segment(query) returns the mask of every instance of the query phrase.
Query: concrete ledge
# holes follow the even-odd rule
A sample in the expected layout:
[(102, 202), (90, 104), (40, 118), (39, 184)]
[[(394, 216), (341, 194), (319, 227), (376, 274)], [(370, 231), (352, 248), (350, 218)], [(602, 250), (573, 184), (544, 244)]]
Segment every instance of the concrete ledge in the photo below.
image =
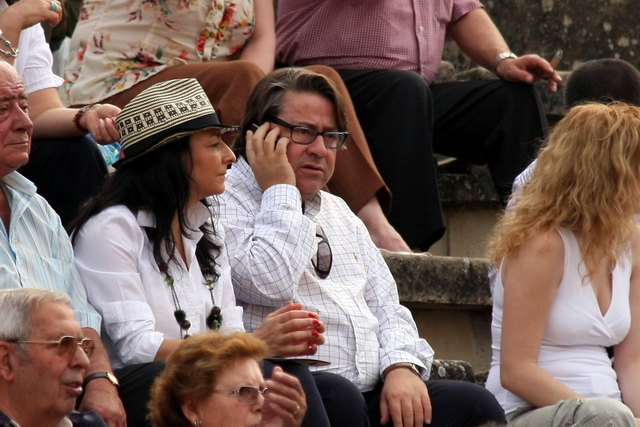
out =
[(444, 379), (451, 380), (465, 381), (473, 383), (477, 383), (477, 378), (471, 365), (465, 361), (457, 360), (446, 360), (434, 359), (431, 368), (430, 375), (430, 379), (435, 380), (440, 380)]
[(492, 178), (486, 165), (481, 166), (473, 165), (453, 158), (449, 158), (438, 164), (438, 185), (441, 197), (442, 205), (446, 207), (459, 206), (472, 206), (476, 208), (480, 207), (499, 210), (500, 206), (497, 193)]
[(398, 285), (400, 302), (410, 310), (418, 328), (420, 336), (426, 339), (436, 352), (436, 358), (442, 361), (435, 365), (431, 372), (432, 378), (462, 379), (473, 382), (474, 372), (482, 372), (489, 368), (491, 360), (491, 300), (487, 275), (488, 260), (480, 258), (446, 257), (391, 253), (387, 253), (383, 255)]
[(486, 309), (491, 308), (491, 299), (487, 275), (488, 260), (480, 258), (461, 258), (392, 253), (385, 253), (384, 257), (398, 285), (400, 301), (407, 306), (426, 309), (433, 308), (441, 309), (445, 308), (469, 310)]

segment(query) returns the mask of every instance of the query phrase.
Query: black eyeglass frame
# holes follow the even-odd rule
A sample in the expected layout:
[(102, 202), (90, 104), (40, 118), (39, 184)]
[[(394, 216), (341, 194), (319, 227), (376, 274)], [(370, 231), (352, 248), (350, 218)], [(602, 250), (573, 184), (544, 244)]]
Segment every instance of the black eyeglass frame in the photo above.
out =
[[(223, 393), (233, 395), (235, 395), (239, 403), (251, 405), (255, 404), (259, 395), (264, 395), (270, 390), (266, 387), (242, 386), (235, 390), (212, 390), (213, 393)], [(248, 396), (245, 394), (243, 394), (243, 390), (252, 390), (252, 393)]]
[[(322, 279), (326, 279), (329, 275), (331, 271), (332, 263), (332, 250), (328, 240), (322, 228), (318, 225), (316, 225), (316, 237), (319, 237), (321, 239), (318, 243), (317, 251), (314, 256), (311, 260), (313, 266), (315, 270), (317, 276)], [(326, 247), (327, 253), (327, 258), (322, 264), (329, 265), (325, 268), (321, 268), (319, 260), (319, 256), (322, 247)]]
[(7, 340), (8, 342), (16, 344), (34, 344), (57, 345), (57, 354), (60, 356), (65, 356), (65, 351), (69, 352), (67, 356), (71, 357), (75, 354), (74, 349), (70, 346), (63, 346), (63, 341), (72, 339), (83, 351), (90, 358), (95, 349), (95, 344), (93, 340), (89, 338), (79, 338), (69, 335), (65, 335), (57, 340), (21, 340), (15, 339)]
[[(291, 130), (291, 141), (297, 144), (302, 145), (311, 145), (316, 139), (318, 135), (323, 136), (323, 144), (325, 140), (325, 135), (330, 134), (336, 134), (341, 138), (337, 146), (328, 146), (325, 144), (326, 149), (339, 149), (344, 146), (345, 142), (349, 135), (349, 133), (345, 131), (326, 131), (322, 132), (312, 128), (306, 126), (298, 125), (294, 125), (274, 116), (269, 116), (271, 117), (267, 117), (267, 121), (283, 126)], [(302, 128), (315, 134), (311, 140), (307, 142), (300, 142), (295, 140), (293, 136), (296, 128)]]

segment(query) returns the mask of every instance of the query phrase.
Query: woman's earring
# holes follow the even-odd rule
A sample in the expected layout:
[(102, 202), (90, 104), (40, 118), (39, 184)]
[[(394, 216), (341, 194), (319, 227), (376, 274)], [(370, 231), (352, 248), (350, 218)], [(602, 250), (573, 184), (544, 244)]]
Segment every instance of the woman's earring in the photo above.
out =
[(197, 419), (194, 424), (195, 426), (196, 427), (201, 427), (202, 423), (200, 419)]

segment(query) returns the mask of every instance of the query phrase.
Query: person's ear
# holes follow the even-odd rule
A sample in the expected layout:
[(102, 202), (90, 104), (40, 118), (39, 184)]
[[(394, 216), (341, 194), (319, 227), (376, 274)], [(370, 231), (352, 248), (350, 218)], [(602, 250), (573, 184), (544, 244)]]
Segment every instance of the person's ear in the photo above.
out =
[(181, 408), (184, 415), (191, 424), (195, 425), (197, 419), (199, 421), (199, 416), (197, 412), (199, 406), (195, 398), (188, 398), (183, 402), (181, 404)]
[(0, 378), (6, 382), (10, 383), (15, 380), (15, 374), (14, 370), (17, 360), (14, 348), (12, 344), (6, 341), (0, 341)]

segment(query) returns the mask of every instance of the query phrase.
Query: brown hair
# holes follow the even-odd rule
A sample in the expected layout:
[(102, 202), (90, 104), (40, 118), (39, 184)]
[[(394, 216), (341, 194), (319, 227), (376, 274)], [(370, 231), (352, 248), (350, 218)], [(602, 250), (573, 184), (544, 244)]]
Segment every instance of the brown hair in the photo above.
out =
[(180, 345), (167, 359), (165, 372), (157, 378), (153, 386), (149, 406), (150, 413), (149, 417), (154, 427), (190, 427), (191, 423), (184, 415), (181, 408), (181, 404), (190, 399), (197, 401), (203, 401), (210, 395), (216, 384), (221, 373), (240, 360), (249, 358), (260, 362), (266, 354), (267, 348), (265, 343), (249, 334), (242, 332), (238, 332), (228, 335), (212, 332), (191, 336)]
[(342, 96), (332, 82), (326, 77), (313, 71), (303, 68), (289, 67), (276, 70), (259, 81), (248, 99), (242, 123), (242, 129), (233, 146), (235, 154), (245, 158), (246, 142), (245, 135), (248, 130), (253, 130), (252, 124), (261, 125), (271, 117), (277, 117), (282, 110), (285, 94), (291, 92), (316, 94), (328, 100), (333, 105), (339, 130), (347, 131), (347, 120)]
[(513, 207), (497, 224), (489, 249), (489, 258), (497, 266), (502, 258), (516, 254), (524, 241), (535, 234), (562, 227), (581, 234), (581, 249), (588, 274), (592, 274), (603, 259), (613, 267), (624, 251), (628, 250), (628, 242), (635, 224), (634, 215), (640, 211), (640, 108), (621, 103), (601, 104), (591, 103), (574, 107), (556, 126), (549, 138), (548, 143), (541, 151), (532, 178), (518, 192)]

